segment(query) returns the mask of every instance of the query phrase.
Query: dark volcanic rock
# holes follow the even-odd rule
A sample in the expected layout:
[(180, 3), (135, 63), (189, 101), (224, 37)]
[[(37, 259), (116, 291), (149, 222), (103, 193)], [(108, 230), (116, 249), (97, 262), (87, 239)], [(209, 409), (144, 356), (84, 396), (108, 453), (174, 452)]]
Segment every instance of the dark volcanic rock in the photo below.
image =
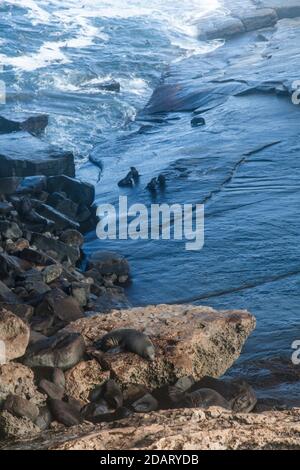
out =
[(14, 304), (18, 304), (19, 302), (19, 300), (17, 296), (1, 281), (0, 282), (0, 302), (5, 302)]
[(80, 253), (78, 249), (68, 245), (58, 240), (53, 239), (37, 233), (33, 233), (31, 240), (33, 244), (37, 246), (37, 248), (45, 252), (51, 252), (56, 254), (55, 259), (60, 262), (69, 260), (72, 264), (76, 264), (80, 257)]
[(55, 264), (55, 260), (45, 254), (29, 248), (25, 248), (19, 253), (19, 257), (22, 259), (37, 265), (44, 266), (48, 266), (54, 264)]
[(126, 259), (121, 255), (117, 253), (113, 252), (105, 251), (99, 251), (92, 254), (89, 261), (89, 265), (90, 269), (95, 268), (99, 271), (99, 273), (104, 275), (109, 274), (114, 274), (118, 276), (127, 276), (128, 278), (130, 272), (130, 268), (128, 263)]
[(36, 207), (36, 212), (44, 218), (52, 221), (55, 223), (54, 227), (56, 231), (64, 230), (68, 228), (79, 229), (80, 225), (75, 221), (71, 219), (67, 216), (47, 204), (39, 203)]
[(120, 92), (121, 87), (119, 82), (118, 82), (115, 80), (111, 80), (96, 85), (99, 90), (111, 91), (116, 92)]
[(47, 180), (46, 176), (40, 175), (36, 175), (38, 176), (29, 176), (21, 179), (20, 183), (16, 189), (16, 193), (18, 194), (39, 193), (46, 190)]
[(76, 217), (78, 210), (78, 204), (77, 204), (60, 193), (52, 193), (47, 199), (47, 204), (51, 206), (69, 218), (74, 220)]
[(36, 308), (35, 313), (36, 317), (42, 317), (46, 316), (58, 318), (60, 320), (66, 323), (72, 322), (83, 317), (84, 316), (82, 312), (78, 303), (75, 298), (67, 296), (62, 290), (58, 288), (53, 288), (50, 292), (46, 294), (41, 304)]
[(0, 215), (6, 215), (10, 213), (13, 209), (13, 205), (11, 203), (5, 202), (0, 202)]
[(0, 134), (7, 134), (22, 131), (26, 131), (34, 135), (40, 135), (44, 131), (48, 124), (48, 115), (39, 115), (37, 116), (33, 116), (22, 122), (13, 121), (0, 116)]
[(61, 368), (63, 370), (68, 370), (77, 364), (83, 357), (85, 350), (85, 344), (82, 336), (77, 334), (62, 334), (39, 341), (29, 346), (23, 362), (30, 367), (44, 366)]
[(68, 229), (61, 234), (60, 239), (61, 241), (69, 246), (80, 248), (84, 243), (84, 238), (82, 234), (76, 230)]
[(22, 232), (18, 225), (14, 222), (12, 222), (4, 220), (0, 220), (0, 232), (2, 236), (8, 239), (15, 240), (20, 239), (18, 238), (22, 237)]
[(0, 136), (1, 161), (0, 168), (0, 177), (5, 177), (18, 176), (20, 177), (38, 175), (44, 175), (48, 176), (60, 174), (65, 174), (73, 177), (75, 173), (74, 158), (72, 152), (64, 152), (57, 148), (49, 145), (34, 137), (24, 132), (20, 132), (9, 136), (4, 135)]
[(3, 302), (0, 302), (0, 310), (4, 309), (9, 311), (23, 320), (23, 321), (28, 322), (31, 318), (33, 314), (33, 307), (29, 305), (20, 303), (16, 304), (7, 303)]
[(47, 189), (49, 193), (59, 192), (63, 192), (67, 194), (67, 197), (79, 204), (80, 203), (90, 206), (93, 204), (95, 196), (95, 189), (93, 185), (62, 175), (48, 178), (48, 184)]

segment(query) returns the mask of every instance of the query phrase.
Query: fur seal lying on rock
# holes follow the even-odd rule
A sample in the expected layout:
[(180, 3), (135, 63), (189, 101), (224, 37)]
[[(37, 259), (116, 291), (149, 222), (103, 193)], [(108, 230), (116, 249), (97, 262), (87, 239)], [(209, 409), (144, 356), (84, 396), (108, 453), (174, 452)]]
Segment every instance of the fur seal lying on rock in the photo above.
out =
[(185, 377), (178, 380), (174, 386), (169, 387), (169, 397), (172, 403), (176, 406), (200, 407), (206, 408), (212, 406), (216, 406), (231, 410), (239, 413), (243, 412), (248, 413), (253, 410), (257, 402), (256, 396), (254, 391), (250, 385), (243, 381), (233, 381), (216, 379), (208, 376), (197, 382), (194, 381), (192, 377)]
[(118, 329), (114, 330), (107, 334), (97, 342), (97, 347), (105, 352), (113, 348), (120, 348), (121, 350), (131, 352), (136, 354), (145, 359), (152, 361), (155, 359), (155, 349), (153, 344), (147, 335), (141, 332), (134, 329)]
[(104, 399), (109, 405), (115, 409), (122, 407), (123, 403), (123, 395), (121, 390), (118, 384), (114, 380), (110, 379), (105, 382), (105, 383), (98, 386), (90, 393), (90, 400), (93, 402), (97, 402), (101, 399)]

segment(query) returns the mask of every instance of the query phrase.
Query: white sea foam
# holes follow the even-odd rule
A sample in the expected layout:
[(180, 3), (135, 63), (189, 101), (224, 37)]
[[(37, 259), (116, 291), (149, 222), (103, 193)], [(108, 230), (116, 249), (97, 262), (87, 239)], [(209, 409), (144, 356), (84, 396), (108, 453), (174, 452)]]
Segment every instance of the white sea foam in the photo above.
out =
[[(9, 65), (25, 71), (32, 71), (59, 62), (66, 63), (71, 60), (64, 48), (73, 48), (78, 49), (91, 46), (96, 39), (108, 42), (109, 38), (100, 27), (95, 26), (94, 19), (98, 17), (119, 18), (141, 17), (146, 16), (160, 22), (173, 45), (187, 51), (187, 55), (201, 52), (203, 47), (196, 39), (196, 30), (195, 21), (200, 17), (215, 9), (219, 5), (218, 0), (163, 0), (153, 0), (149, 2), (144, 0), (18, 0), (3, 0), (4, 3), (21, 7), (25, 9), (33, 24), (41, 23), (61, 25), (60, 31), (70, 37), (63, 41), (46, 41), (37, 52), (14, 57), (7, 57), (0, 54), (0, 61), (5, 65)], [(137, 93), (145, 86), (135, 82), (132, 91)]]

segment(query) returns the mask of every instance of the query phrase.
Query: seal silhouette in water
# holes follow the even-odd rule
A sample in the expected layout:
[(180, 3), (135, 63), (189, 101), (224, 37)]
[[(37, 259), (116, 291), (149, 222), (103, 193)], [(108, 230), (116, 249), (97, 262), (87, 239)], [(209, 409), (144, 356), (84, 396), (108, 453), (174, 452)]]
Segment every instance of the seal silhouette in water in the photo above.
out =
[(119, 348), (124, 351), (132, 352), (140, 356), (145, 359), (152, 361), (155, 359), (155, 349), (153, 344), (149, 338), (145, 334), (134, 329), (118, 329), (110, 332), (100, 339), (97, 343), (98, 348), (105, 352), (113, 348)]

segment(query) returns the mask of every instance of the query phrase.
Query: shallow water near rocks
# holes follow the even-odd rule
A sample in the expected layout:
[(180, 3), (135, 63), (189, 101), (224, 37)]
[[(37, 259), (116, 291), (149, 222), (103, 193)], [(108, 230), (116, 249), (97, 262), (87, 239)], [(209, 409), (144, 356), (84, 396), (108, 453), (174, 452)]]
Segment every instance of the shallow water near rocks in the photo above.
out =
[[(205, 247), (199, 252), (185, 251), (185, 241), (99, 241), (94, 231), (86, 236), (86, 254), (100, 249), (120, 251), (128, 258), (132, 269), (132, 282), (127, 292), (133, 305), (164, 303), (196, 303), (222, 309), (247, 309), (257, 317), (257, 329), (246, 344), (242, 356), (229, 374), (251, 380), (258, 388), (261, 396), (282, 399), (289, 404), (299, 404), (299, 385), (297, 368), (285, 372), (291, 366), (292, 342), (300, 339), (299, 302), (300, 271), (299, 244), (299, 185), (300, 167), (298, 155), (299, 111), (287, 97), (264, 94), (240, 97), (232, 97), (225, 103), (205, 113), (206, 127), (191, 128), (193, 113), (179, 109), (169, 114), (169, 94), (155, 123), (142, 111), (165, 73), (167, 84), (179, 81), (188, 89), (199, 86), (205, 65), (200, 63), (204, 53), (222, 46), (220, 42), (204, 43), (196, 39), (195, 20), (205, 13), (218, 7), (218, 2), (187, 0), (180, 2), (151, 2), (151, 8), (141, 1), (54, 1), (8, 0), (0, 4), (0, 61), (5, 65), (1, 77), (7, 85), (7, 105), (0, 107), (0, 114), (11, 115), (25, 112), (50, 114), (51, 121), (44, 139), (76, 152), (78, 176), (96, 184), (97, 203), (117, 204), (120, 195), (127, 195), (129, 205), (138, 202), (149, 207), (151, 203), (205, 203)], [(118, 188), (117, 182), (126, 175), (131, 165), (137, 167), (141, 174), (140, 184), (132, 190)], [(144, 189), (150, 179), (162, 172), (167, 175), (167, 187), (154, 198)], [(100, 90), (102, 84), (113, 79), (121, 84), (121, 93)], [(241, 48), (248, 45), (241, 41), (236, 47)], [(89, 154), (94, 163), (88, 162)], [(191, 109), (198, 107), (192, 102)]]

